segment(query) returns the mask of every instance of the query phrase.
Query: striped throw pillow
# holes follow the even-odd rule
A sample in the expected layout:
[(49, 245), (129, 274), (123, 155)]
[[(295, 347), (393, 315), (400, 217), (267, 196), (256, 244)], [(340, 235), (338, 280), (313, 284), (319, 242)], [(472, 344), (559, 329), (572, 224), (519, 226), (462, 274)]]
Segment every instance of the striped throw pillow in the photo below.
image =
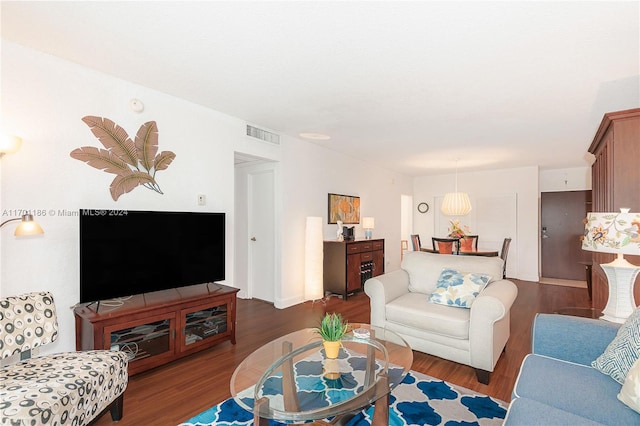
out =
[(623, 384), (626, 376), (631, 367), (640, 356), (640, 308), (637, 308), (619, 329), (616, 336), (601, 355), (597, 359), (592, 362), (592, 366), (603, 373), (608, 375), (621, 384)]

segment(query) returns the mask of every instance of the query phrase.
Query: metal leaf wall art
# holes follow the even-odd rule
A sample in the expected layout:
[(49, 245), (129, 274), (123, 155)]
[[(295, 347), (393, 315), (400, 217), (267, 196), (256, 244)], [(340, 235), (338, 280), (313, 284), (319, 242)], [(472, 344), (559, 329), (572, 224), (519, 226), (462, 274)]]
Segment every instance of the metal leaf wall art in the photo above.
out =
[(86, 163), (90, 166), (116, 175), (110, 186), (111, 196), (116, 202), (121, 195), (129, 192), (140, 185), (157, 192), (163, 194), (155, 178), (157, 171), (166, 170), (176, 156), (172, 151), (163, 151), (158, 154), (158, 129), (155, 121), (150, 121), (142, 125), (135, 136), (135, 141), (131, 139), (125, 130), (110, 119), (92, 116), (87, 116), (82, 119), (106, 149), (87, 146), (75, 149), (70, 153), (71, 157)]

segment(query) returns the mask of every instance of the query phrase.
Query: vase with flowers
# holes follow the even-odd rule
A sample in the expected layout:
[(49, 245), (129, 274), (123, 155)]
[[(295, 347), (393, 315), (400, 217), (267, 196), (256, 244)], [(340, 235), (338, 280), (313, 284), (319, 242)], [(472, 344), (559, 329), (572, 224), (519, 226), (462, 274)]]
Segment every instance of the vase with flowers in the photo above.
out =
[(449, 222), (451, 225), (448, 229), (450, 238), (464, 238), (467, 234), (471, 232), (469, 227), (466, 225), (461, 225), (459, 220), (453, 220)]
[(460, 242), (460, 251), (470, 251), (472, 247), (473, 242), (473, 238), (464, 238), (471, 232), (469, 226), (460, 224), (460, 220), (454, 220), (450, 221), (451, 226), (448, 229), (450, 238), (458, 238)]

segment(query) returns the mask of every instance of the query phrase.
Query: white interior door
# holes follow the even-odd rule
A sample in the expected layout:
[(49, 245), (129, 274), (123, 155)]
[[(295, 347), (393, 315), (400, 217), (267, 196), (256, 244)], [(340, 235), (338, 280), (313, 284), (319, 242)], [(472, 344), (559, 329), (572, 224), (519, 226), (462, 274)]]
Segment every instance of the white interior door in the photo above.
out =
[(263, 170), (250, 171), (248, 175), (248, 193), (249, 207), (248, 211), (249, 261), (249, 293), (251, 297), (274, 303), (276, 249), (275, 240), (275, 172), (272, 165), (266, 165), (267, 167)]

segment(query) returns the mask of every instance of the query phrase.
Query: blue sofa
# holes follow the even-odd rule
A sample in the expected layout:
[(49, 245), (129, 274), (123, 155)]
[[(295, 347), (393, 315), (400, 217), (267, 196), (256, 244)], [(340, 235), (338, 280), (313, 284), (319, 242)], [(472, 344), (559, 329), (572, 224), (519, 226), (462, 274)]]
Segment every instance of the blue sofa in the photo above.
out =
[(615, 337), (620, 325), (600, 320), (550, 314), (538, 314), (534, 321), (532, 336), (532, 353), (526, 356), (522, 364), (512, 395), (512, 400), (505, 419), (504, 425), (640, 425), (640, 415), (616, 398), (622, 386), (612, 378), (591, 367), (591, 362), (603, 353), (607, 346)]

